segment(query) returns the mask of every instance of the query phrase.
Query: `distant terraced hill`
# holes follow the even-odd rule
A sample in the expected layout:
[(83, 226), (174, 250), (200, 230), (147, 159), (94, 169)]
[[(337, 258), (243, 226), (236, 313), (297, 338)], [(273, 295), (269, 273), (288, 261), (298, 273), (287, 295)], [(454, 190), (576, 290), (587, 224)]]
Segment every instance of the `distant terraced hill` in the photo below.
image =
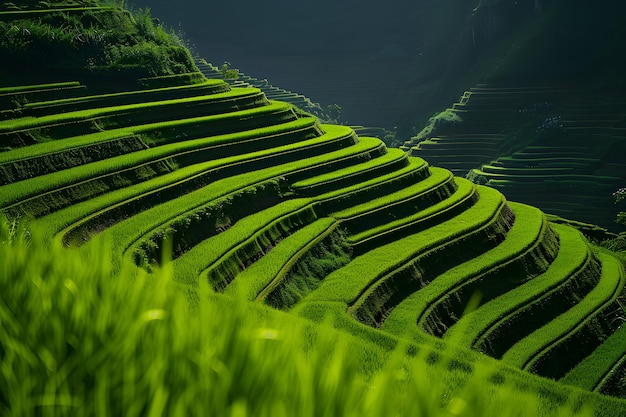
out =
[(596, 254), (581, 234), (569, 227), (550, 223), (538, 208), (508, 201), (496, 188), (478, 185), (398, 149), (388, 149), (379, 138), (359, 136), (349, 127), (322, 123), (285, 102), (270, 100), (256, 87), (233, 88), (221, 80), (189, 81), (195, 73), (143, 79), (136, 88), (114, 93), (92, 93), (89, 85), (78, 82), (3, 87), (0, 129), (0, 208), (9, 219), (26, 219), (47, 238), (88, 257), (90, 247), (111, 247), (113, 271), (127, 261), (148, 270), (168, 261), (178, 285), (196, 304), (208, 294), (223, 293), (262, 303), (315, 320), (334, 315), (339, 327), (428, 343), (435, 337), (497, 357), (513, 367), (611, 395), (621, 394), (619, 379), (626, 370), (623, 347), (615, 343), (623, 318), (624, 267), (613, 256)]
[[(269, 83), (267, 79), (259, 79), (242, 73), (237, 70), (232, 70), (237, 72), (237, 78), (229, 78), (224, 76), (219, 68), (207, 62), (203, 59), (197, 59), (196, 64), (205, 77), (209, 79), (222, 79), (228, 83), (233, 87), (255, 87), (260, 89), (266, 96), (269, 100), (277, 100), (287, 102), (327, 123), (336, 123), (346, 124), (339, 120), (341, 117), (331, 116), (327, 110), (322, 107), (319, 103), (312, 101), (312, 99), (301, 94), (280, 88)], [(377, 127), (356, 125), (348, 125), (356, 132), (361, 135), (378, 137), (385, 140), (387, 145), (393, 145), (396, 141), (395, 133), (381, 127)]]
[(536, 206), (549, 213), (597, 225), (616, 231), (620, 230), (615, 221), (618, 212), (624, 209), (613, 203), (612, 195), (626, 180), (626, 100), (618, 93), (560, 87), (480, 85), (469, 90), (437, 121), (433, 120), (428, 130), (406, 142), (402, 148), (428, 160), (434, 165), (446, 168), (479, 184), (486, 184), (499, 190), (512, 199)]

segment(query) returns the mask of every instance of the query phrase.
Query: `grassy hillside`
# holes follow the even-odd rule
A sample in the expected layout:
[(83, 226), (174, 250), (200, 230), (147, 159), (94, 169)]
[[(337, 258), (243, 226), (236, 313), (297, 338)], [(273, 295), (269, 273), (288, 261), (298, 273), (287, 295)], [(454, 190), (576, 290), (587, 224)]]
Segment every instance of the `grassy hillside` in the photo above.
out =
[[(168, 68), (153, 72), (140, 53), (118, 77), (126, 81), (109, 88), (90, 77), (93, 69), (75, 57), (61, 76), (53, 65), (36, 72), (39, 82), (8, 85), (1, 90), (0, 149), (0, 208), (7, 219), (2, 231), (0, 319), (7, 335), (1, 346), (0, 408), (11, 414), (181, 414), (191, 407), (199, 413), (221, 415), (305, 414), (310, 415), (391, 414), (432, 415), (570, 415), (581, 412), (604, 417), (626, 412), (623, 394), (624, 352), (615, 342), (623, 319), (624, 266), (609, 253), (598, 253), (577, 230), (550, 222), (538, 208), (508, 201), (498, 190), (473, 183), (398, 149), (388, 149), (379, 138), (359, 136), (349, 127), (326, 124), (290, 104), (269, 99), (256, 87), (235, 88), (221, 80), (207, 80), (187, 65), (188, 52), (170, 57)], [(132, 34), (148, 21), (145, 13), (136, 18), (119, 9), (107, 8), (107, 12), (126, 17)], [(26, 3), (19, 16), (53, 16), (58, 10), (28, 8)], [(63, 13), (81, 20), (93, 10), (78, 7)]]
[(0, 235), (0, 286), (3, 295), (0, 310), (3, 325), (0, 406), (3, 415), (184, 415), (193, 414), (232, 415), (384, 416), (390, 413), (419, 416), (513, 416), (530, 415), (589, 416), (591, 407), (619, 404), (602, 397), (533, 380), (545, 393), (539, 398), (523, 380), (528, 378), (495, 362), (474, 357), (460, 363), (453, 350), (437, 350), (429, 345), (399, 344), (389, 350), (367, 340), (279, 312), (216, 294), (192, 310), (186, 300), (172, 288), (171, 271), (137, 278), (131, 269), (111, 277), (107, 248), (100, 248), (88, 264), (63, 248), (44, 246), (32, 235), (25, 244), (22, 231), (3, 224)]
[(4, 3), (1, 7), (0, 32), (2, 39), (0, 51), (3, 57), (3, 64), (0, 70), (0, 86), (47, 83), (54, 81), (87, 81), (92, 89), (113, 90), (123, 90), (140, 78), (186, 73), (197, 70), (188, 52), (179, 41), (170, 35), (144, 11), (133, 15), (127, 11), (111, 6), (103, 6), (95, 1), (68, 1), (49, 2), (25, 2)]
[(624, 210), (624, 203), (614, 204), (614, 194), (625, 182), (626, 130), (626, 103), (620, 91), (599, 90), (559, 83), (550, 85), (522, 85), (511, 82), (507, 84), (481, 84), (470, 89), (451, 107), (432, 119), (422, 131), (401, 147), (413, 155), (425, 158), (434, 165), (446, 168), (479, 184), (486, 184), (500, 190), (510, 198), (537, 206), (551, 214), (601, 226), (615, 232), (624, 231), (624, 226), (616, 223), (618, 213)]

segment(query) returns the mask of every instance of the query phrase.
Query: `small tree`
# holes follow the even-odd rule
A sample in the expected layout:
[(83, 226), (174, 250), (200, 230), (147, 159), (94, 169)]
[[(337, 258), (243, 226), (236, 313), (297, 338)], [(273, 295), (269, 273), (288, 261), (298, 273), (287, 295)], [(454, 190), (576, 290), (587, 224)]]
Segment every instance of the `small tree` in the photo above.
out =
[[(618, 203), (622, 201), (626, 200), (626, 187), (624, 187), (615, 192), (613, 195), (615, 198), (615, 203)], [(623, 211), (618, 213), (616, 222), (618, 223), (626, 226), (626, 212)]]
[(225, 79), (229, 79), (236, 80), (239, 78), (239, 70), (237, 69), (232, 69), (229, 62), (224, 62), (220, 70), (220, 72)]
[(339, 119), (341, 112), (341, 107), (337, 104), (329, 104), (326, 108), (326, 112), (328, 116), (331, 120), (337, 121)]

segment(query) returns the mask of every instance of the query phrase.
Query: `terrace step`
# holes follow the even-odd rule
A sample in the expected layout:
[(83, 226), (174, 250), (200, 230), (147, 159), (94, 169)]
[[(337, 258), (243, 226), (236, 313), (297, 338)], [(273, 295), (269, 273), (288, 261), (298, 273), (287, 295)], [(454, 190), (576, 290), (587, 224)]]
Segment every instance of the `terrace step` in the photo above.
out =
[(337, 223), (333, 218), (321, 218), (298, 230), (281, 241), (266, 254), (243, 271), (236, 278), (225, 290), (224, 293), (249, 300), (260, 298), (261, 300), (265, 298), (264, 292), (269, 294), (272, 289), (278, 286), (279, 282), (283, 280), (294, 265), (302, 256), (310, 246), (332, 230)]
[(12, 132), (25, 132), (29, 130), (76, 123), (91, 120), (95, 120), (119, 127), (129, 126), (159, 121), (175, 120), (180, 117), (192, 117), (202, 115), (217, 114), (265, 105), (269, 103), (259, 89), (234, 89), (224, 93), (204, 95), (196, 95), (180, 99), (172, 99), (150, 102), (140, 101), (139, 103), (106, 107), (91, 107), (85, 110), (80, 110), (59, 114), (44, 115), (40, 117), (27, 116), (5, 121), (0, 121), (0, 133), (5, 135)]
[(527, 280), (531, 279), (545, 271), (557, 254), (559, 245), (558, 240), (543, 214), (538, 209), (516, 203), (508, 203), (515, 214), (515, 221), (502, 240), (497, 240), (493, 247), (457, 265), (421, 282), (417, 290), (395, 306), (382, 327), (388, 331), (396, 333), (406, 331), (407, 326), (415, 326), (429, 334), (441, 337), (460, 320), (468, 304), (483, 304), (514, 289)]
[(559, 244), (557, 237), (540, 210), (514, 203), (509, 204), (516, 216), (516, 222), (506, 236), (504, 241), (494, 248), (451, 270), (434, 280), (432, 284), (423, 289), (420, 300), (426, 302), (415, 310), (418, 314), (417, 323), (418, 327), (431, 334), (441, 338), (448, 328), (459, 320), (468, 304), (480, 297), (479, 303), (486, 302), (516, 288), (522, 283), (544, 272), (557, 255)]
[(479, 173), (486, 175), (527, 176), (539, 176), (562, 175), (567, 175), (579, 173), (584, 171), (577, 169), (570, 165), (562, 167), (534, 167), (530, 169), (526, 168), (522, 168), (506, 167), (490, 165), (482, 165)]
[[(0, 165), (0, 185), (13, 183), (74, 167), (81, 166), (94, 162), (114, 157), (121, 154), (127, 154), (147, 149), (149, 147), (137, 136), (125, 136), (77, 148), (71, 148), (62, 151), (49, 153), (39, 157), (36, 156), (6, 163)], [(7, 157), (11, 152), (6, 152)]]
[[(166, 163), (172, 168), (192, 165), (196, 160), (207, 161), (237, 155), (242, 145), (252, 152), (301, 142), (318, 136), (319, 129), (314, 118), (309, 118), (274, 126), (272, 129), (258, 129), (231, 135), (224, 135), (175, 143), (117, 157), (109, 160), (104, 160), (31, 179), (6, 185), (6, 191), (0, 199), (0, 204), (12, 217), (25, 215), (39, 217), (80, 201), (135, 184), (149, 179), (154, 175), (146, 175), (155, 164)], [(133, 178), (135, 171), (145, 173)], [(47, 156), (41, 156), (41, 160), (48, 160)], [(76, 148), (71, 148), (66, 152), (73, 152)], [(19, 161), (20, 166), (25, 162)]]
[[(277, 104), (263, 107), (257, 110), (246, 110), (226, 115), (183, 118), (173, 121), (152, 123), (107, 131), (77, 136), (69, 136), (61, 140), (40, 143), (26, 148), (19, 148), (0, 154), (0, 164), (4, 165), (10, 163), (22, 162), (35, 158), (72, 150), (83, 147), (96, 145), (101, 142), (120, 139), (130, 135), (143, 136), (151, 145), (177, 142), (231, 133), (243, 132), (256, 128), (247, 123), (237, 129), (232, 122), (239, 117), (253, 120), (258, 119), (259, 128), (269, 121), (279, 125), (281, 114), (286, 113), (286, 119), (298, 120), (293, 115), (289, 106)], [(267, 126), (269, 132), (274, 126)], [(312, 118), (303, 117), (302, 119), (313, 120)]]
[[(126, 134), (146, 135), (152, 145), (223, 134), (263, 127), (297, 119), (292, 107), (283, 103), (275, 103), (243, 110), (236, 110), (226, 113), (193, 117), (189, 114), (177, 116), (171, 114), (165, 118), (171, 119), (165, 121), (159, 120), (158, 113), (149, 117), (157, 119), (150, 123), (140, 124), (134, 123), (126, 114), (126, 121), (118, 119), (116, 123), (122, 122), (127, 127), (109, 126), (111, 132), (117, 130)], [(5, 143), (9, 146), (24, 146), (61, 137), (65, 140), (67, 137), (87, 135), (101, 129), (97, 119), (89, 118), (80, 118), (75, 122), (70, 124), (58, 123), (47, 125), (43, 128), (33, 128), (20, 131), (7, 131), (0, 134), (0, 143)], [(27, 154), (29, 150), (25, 149), (22, 154)]]
[(498, 149), (489, 143), (465, 142), (455, 142), (449, 141), (443, 142), (439, 142), (428, 140), (420, 142), (414, 149), (416, 152), (425, 151), (436, 151), (439, 153), (455, 151), (454, 152), (464, 153), (462, 151), (470, 151), (476, 154), (492, 154)]
[(45, 84), (6, 87), (0, 87), (0, 111), (4, 116), (0, 120), (4, 118), (12, 118), (16, 115), (15, 111), (20, 105), (31, 102), (54, 99), (59, 97), (68, 99), (74, 97), (79, 97), (87, 94), (87, 89), (85, 85), (81, 85), (77, 80), (73, 82), (65, 82)]
[[(522, 283), (516, 288), (481, 305), (476, 309), (466, 313), (445, 333), (444, 337), (459, 345), (470, 347), (474, 347), (491, 354), (502, 352), (505, 348), (498, 347), (503, 339), (510, 337), (509, 346), (531, 330), (520, 330), (519, 335), (515, 329), (515, 323), (524, 323), (527, 329), (535, 323), (535, 317), (542, 316), (541, 312), (534, 313), (528, 309), (524, 310), (524, 305), (536, 302), (546, 308), (550, 306), (550, 298), (546, 298), (543, 302), (539, 301), (542, 297), (546, 297), (550, 291), (570, 280), (575, 280), (576, 275), (585, 276), (585, 271), (590, 269), (593, 264), (593, 256), (585, 240), (580, 232), (575, 229), (556, 224), (549, 225), (557, 234), (559, 241), (559, 247), (558, 254), (545, 271), (528, 282)], [(533, 320), (525, 320), (531, 316)], [(516, 321), (511, 317), (518, 317)]]
[(626, 345), (624, 341), (626, 337), (626, 326), (618, 319), (621, 325), (618, 329), (605, 340), (588, 356), (584, 359), (563, 377), (558, 382), (579, 387), (591, 391), (600, 392), (607, 395), (619, 396), (618, 382), (620, 374), (626, 365)]
[[(308, 225), (317, 220), (311, 200), (307, 199), (296, 199), (286, 201), (249, 217), (246, 222), (237, 222), (243, 225), (231, 232), (235, 225), (218, 236), (225, 236), (215, 243), (210, 239), (202, 243), (198, 248), (201, 254), (202, 264), (198, 265), (194, 263), (194, 270), (201, 268), (197, 276), (201, 281), (206, 279), (214, 291), (223, 291), (235, 278), (242, 271), (273, 249), (274, 246), (297, 230)], [(233, 237), (226, 239), (231, 236), (240, 239), (235, 243)], [(189, 268), (189, 260), (184, 267)], [(225, 242), (232, 242), (235, 244), (229, 245)]]
[(548, 158), (517, 158), (515, 153), (510, 157), (501, 157), (491, 163), (491, 165), (506, 168), (538, 168), (561, 167), (570, 167), (581, 168), (586, 167), (591, 169), (600, 162), (600, 158), (582, 158), (570, 157)]
[(329, 227), (301, 248), (295, 256), (285, 265), (280, 274), (261, 291), (256, 298), (256, 302), (264, 302), (272, 307), (284, 310), (288, 310), (296, 304), (307, 294), (315, 290), (328, 275), (350, 262), (351, 256), (349, 248), (345, 243), (344, 234), (337, 226), (337, 222), (333, 222)]
[[(473, 343), (475, 348), (493, 357), (500, 358), (507, 353), (511, 347), (525, 337), (565, 312), (574, 305), (589, 291), (595, 286), (600, 276), (600, 266), (596, 258), (586, 252), (587, 257), (580, 265), (577, 260), (575, 265), (580, 266), (570, 275), (559, 275), (564, 267), (561, 262), (539, 280), (533, 280), (506, 296), (509, 301), (514, 299), (508, 297), (520, 297), (520, 300), (510, 303), (514, 308), (484, 329)], [(528, 321), (529, 316), (534, 319)]]
[(400, 191), (407, 187), (424, 180), (430, 176), (430, 170), (428, 164), (422, 158), (409, 157), (407, 166), (387, 174), (358, 183), (352, 184), (343, 188), (313, 197), (317, 202), (317, 210), (321, 213), (335, 217), (335, 213), (339, 211), (348, 209), (351, 207), (368, 202), (389, 194)]
[(458, 187), (449, 171), (438, 168), (430, 168), (431, 175), (421, 181), (397, 191), (379, 197), (332, 214), (333, 217), (341, 221), (341, 226), (346, 228), (353, 235), (388, 223), (403, 217), (407, 217), (438, 203), (452, 195)]
[(296, 182), (291, 187), (297, 195), (306, 196), (318, 195), (348, 186), (351, 183), (359, 183), (378, 176), (393, 172), (408, 165), (408, 158), (405, 152), (398, 149), (389, 149), (386, 154), (362, 163), (346, 168)]
[(364, 253), (373, 248), (405, 236), (416, 233), (460, 214), (476, 203), (479, 198), (476, 187), (468, 181), (460, 178), (454, 178), (457, 185), (455, 192), (443, 200), (414, 214), (391, 221), (378, 227), (370, 228), (349, 237), (348, 242), (353, 246), (355, 253)]
[[(109, 233), (121, 235), (111, 240), (117, 244), (131, 244), (142, 236), (140, 232), (146, 233), (176, 216), (215, 198), (220, 198), (222, 194), (208, 199), (196, 196), (206, 193), (212, 194), (212, 186), (229, 188), (228, 193), (241, 189), (242, 185), (236, 186), (236, 177), (243, 182), (247, 179), (251, 185), (274, 178), (313, 174), (320, 171), (349, 165), (372, 153), (378, 153), (382, 143), (378, 139), (362, 140), (353, 146), (354, 138), (352, 129), (336, 126), (325, 135), (298, 143), (297, 147), (291, 144), (248, 154), (242, 154), (190, 166), (163, 177), (119, 190), (109, 195), (104, 195), (76, 207), (86, 211), (59, 212), (58, 216), (70, 216), (72, 225), (61, 233), (66, 244), (73, 242), (81, 246), (95, 230), (102, 233), (102, 224), (116, 228)], [(160, 208), (171, 205), (167, 212), (163, 212)], [(130, 235), (135, 236), (131, 242), (126, 242)], [(128, 222), (135, 224), (128, 231)], [(223, 184), (230, 179), (233, 184)], [(122, 225), (117, 223), (126, 218)], [(241, 175), (246, 171), (250, 176)], [(149, 214), (154, 211), (161, 214)]]
[(416, 263), (420, 256), (428, 252), (439, 255), (453, 253), (461, 255), (461, 251), (453, 251), (458, 244), (470, 248), (485, 245), (490, 246), (488, 235), (492, 236), (502, 234), (510, 227), (511, 213), (500, 194), (490, 189), (481, 189), (481, 197), (476, 204), (454, 218), (442, 222), (423, 231), (375, 248), (363, 255), (356, 256), (350, 263), (327, 276), (318, 288), (303, 298), (300, 303), (323, 301), (336, 301), (351, 306), (365, 294), (372, 292), (377, 288), (382, 288), (379, 284), (395, 271), (403, 271), (411, 276), (419, 277), (419, 267)]
[(548, 180), (543, 176), (539, 176), (533, 175), (531, 170), (524, 172), (520, 175), (516, 174), (515, 172), (510, 174), (506, 173), (493, 173), (485, 172), (480, 169), (472, 169), (467, 177), (478, 183), (492, 185), (494, 180), (502, 180), (520, 182), (538, 182), (542, 183), (548, 181), (572, 182), (572, 184), (577, 181), (588, 182), (600, 182), (619, 183), (620, 178), (611, 176), (601, 176), (583, 173), (579, 174), (554, 174)]
[[(611, 324), (612, 314), (618, 306), (616, 300), (623, 290), (625, 280), (623, 266), (614, 258), (602, 254), (598, 255), (602, 264), (602, 271), (600, 279), (595, 288), (570, 309), (542, 327), (522, 339), (510, 348), (502, 359), (511, 364), (538, 374), (544, 376), (557, 379), (563, 376), (601, 343), (601, 337), (612, 333)], [(573, 343), (576, 347), (575, 351), (568, 347)]]
[(41, 117), (43, 116), (91, 109), (138, 104), (146, 102), (157, 102), (167, 100), (179, 100), (208, 95), (226, 93), (231, 90), (227, 83), (216, 80), (208, 80), (199, 84), (152, 89), (135, 90), (112, 94), (105, 94), (58, 99), (43, 101), (31, 101), (20, 107), (20, 112), (25, 116)]

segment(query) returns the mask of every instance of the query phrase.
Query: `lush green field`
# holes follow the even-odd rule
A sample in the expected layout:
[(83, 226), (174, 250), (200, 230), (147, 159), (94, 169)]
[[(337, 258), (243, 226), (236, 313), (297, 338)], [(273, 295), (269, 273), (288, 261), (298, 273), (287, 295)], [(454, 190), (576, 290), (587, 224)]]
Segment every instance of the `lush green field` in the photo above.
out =
[[(553, 224), (538, 208), (510, 202), (498, 189), (476, 184), (399, 149), (388, 149), (379, 138), (357, 135), (351, 127), (326, 124), (290, 104), (269, 99), (258, 89), (207, 80), (188, 64), (188, 50), (165, 68), (140, 68), (163, 47), (176, 49), (145, 11), (135, 17), (125, 11), (74, 8), (58, 21), (109, 18), (117, 12), (139, 50), (154, 41), (154, 52), (127, 64), (135, 69), (108, 76), (124, 80), (108, 89), (93, 78), (103, 68), (84, 68), (76, 56), (66, 78), (51, 70), (37, 75), (36, 82), (0, 86), (0, 218), (0, 287), (0, 415), (99, 415), (340, 416), (355, 415), (478, 416), (626, 415), (622, 375), (626, 370), (623, 347), (617, 341), (623, 316), (624, 258), (596, 248), (568, 224)], [(554, 148), (529, 147), (512, 162), (485, 164), (485, 172), (501, 185), (525, 182), (530, 193), (537, 181), (564, 183), (575, 177), (580, 190), (588, 190), (612, 176), (610, 172), (585, 173), (565, 166), (573, 158), (585, 167), (597, 159), (566, 156), (550, 166), (529, 171), (529, 164), (552, 164)], [(467, 142), (452, 134), (424, 143), (424, 150), (456, 149), (458, 157), (503, 145), (502, 135), (466, 135)], [(469, 96), (453, 110), (476, 130), (490, 123), (485, 102)], [(45, 10), (18, 10), (21, 24), (56, 25)], [(546, 151), (551, 157), (529, 157)]]
[(476, 361), (470, 374), (454, 370), (452, 352), (401, 344), (390, 353), (372, 343), (328, 327), (222, 296), (210, 296), (194, 310), (190, 310), (184, 297), (175, 290), (167, 269), (156, 275), (136, 277), (132, 270), (111, 277), (106, 248), (93, 252), (88, 261), (57, 247), (42, 246), (35, 236), (28, 236), (29, 244), (22, 243), (22, 232), (3, 223), (0, 236), (0, 287), (3, 295), (0, 310), (3, 331), (0, 382), (0, 409), (3, 415), (186, 415), (192, 414), (244, 416), (250, 415), (369, 416), (407, 415), (418, 416), (562, 416), (587, 415), (599, 398), (576, 391), (561, 390), (554, 394), (564, 402), (522, 391), (507, 377), (497, 376), (499, 365), (491, 361)]
[(402, 146), (413, 155), (425, 158), (433, 165), (449, 169), (456, 175), (463, 176), (479, 184), (486, 184), (499, 190), (513, 200), (536, 206), (547, 212), (576, 220), (598, 225), (616, 232), (625, 230), (614, 221), (620, 209), (613, 204), (612, 195), (624, 182), (624, 157), (626, 150), (624, 143), (623, 117), (626, 103), (621, 93), (599, 93), (554, 82), (544, 85), (518, 85), (514, 83), (496, 82), (492, 84), (480, 84), (467, 90), (456, 104), (430, 119), (429, 126)]

